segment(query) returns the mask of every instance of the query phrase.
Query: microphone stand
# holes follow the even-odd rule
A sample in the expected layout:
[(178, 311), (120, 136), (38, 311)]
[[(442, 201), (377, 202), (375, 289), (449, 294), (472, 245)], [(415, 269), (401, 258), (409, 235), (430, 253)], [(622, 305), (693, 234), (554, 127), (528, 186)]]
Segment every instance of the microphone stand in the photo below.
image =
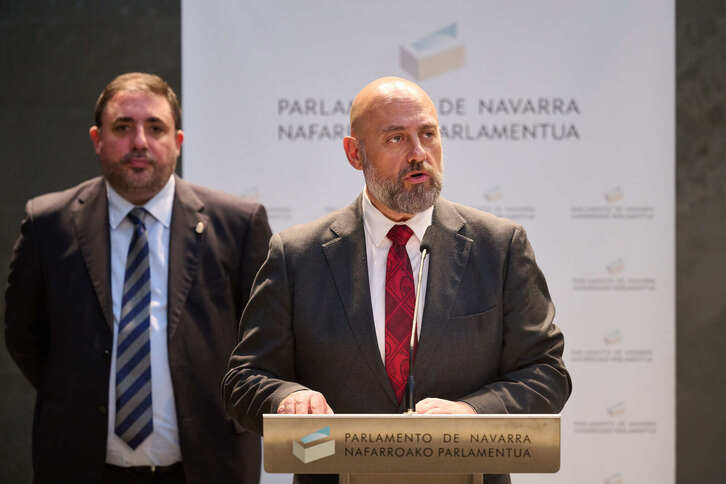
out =
[(407, 407), (406, 414), (411, 414), (415, 413), (414, 393), (414, 379), (413, 375), (414, 357), (414, 352), (417, 330), (417, 325), (419, 306), (419, 302), (422, 279), (424, 265), (428, 252), (427, 248), (422, 249), (421, 261), (419, 267), (414, 309), (413, 316), (413, 321), (409, 349), (409, 373), (407, 383)]

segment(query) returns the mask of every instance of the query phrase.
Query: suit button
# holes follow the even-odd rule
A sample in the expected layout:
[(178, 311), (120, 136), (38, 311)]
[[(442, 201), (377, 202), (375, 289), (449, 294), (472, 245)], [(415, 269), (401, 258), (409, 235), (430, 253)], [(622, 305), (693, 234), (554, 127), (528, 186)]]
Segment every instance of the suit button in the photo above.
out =
[(102, 415), (106, 415), (107, 410), (106, 407), (107, 406), (101, 405), (98, 406), (98, 410)]
[(105, 358), (109, 359), (111, 354), (111, 352), (107, 349), (105, 350), (104, 350), (103, 354)]

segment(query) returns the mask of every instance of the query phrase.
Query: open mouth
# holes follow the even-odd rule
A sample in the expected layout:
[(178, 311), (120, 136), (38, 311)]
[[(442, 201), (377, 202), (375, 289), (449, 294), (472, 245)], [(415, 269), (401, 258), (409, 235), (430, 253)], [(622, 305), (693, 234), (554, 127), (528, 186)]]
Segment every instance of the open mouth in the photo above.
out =
[(424, 171), (417, 171), (407, 174), (404, 178), (404, 180), (413, 183), (421, 183), (427, 180), (430, 176)]

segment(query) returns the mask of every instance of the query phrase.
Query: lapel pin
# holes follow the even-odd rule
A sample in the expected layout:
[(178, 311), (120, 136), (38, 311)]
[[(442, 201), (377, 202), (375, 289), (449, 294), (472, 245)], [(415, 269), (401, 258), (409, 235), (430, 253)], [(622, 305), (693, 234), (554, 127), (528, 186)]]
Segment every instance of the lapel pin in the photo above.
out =
[(204, 226), (203, 222), (200, 221), (196, 224), (195, 231), (198, 234), (202, 234), (204, 230)]

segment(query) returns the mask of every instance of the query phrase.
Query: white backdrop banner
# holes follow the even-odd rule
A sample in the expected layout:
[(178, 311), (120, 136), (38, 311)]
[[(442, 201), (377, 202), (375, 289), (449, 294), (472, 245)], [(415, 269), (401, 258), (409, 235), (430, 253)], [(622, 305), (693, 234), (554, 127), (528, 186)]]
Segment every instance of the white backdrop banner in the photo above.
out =
[[(418, 82), (432, 97), (439, 111), (446, 163), (443, 196), (520, 222), (527, 230), (549, 284), (566, 342), (565, 360), (573, 378), (574, 392), (563, 413), (562, 466), (558, 475), (515, 475), (515, 482), (545, 482), (621, 484), (650, 482), (671, 483), (675, 480), (674, 129), (674, 0), (541, 1), (537, 2), (471, 1), (237, 1), (203, 2), (184, 0), (182, 6), (184, 141), (183, 171), (185, 179), (264, 202), (274, 231), (314, 219), (352, 202), (363, 186), (362, 173), (349, 167), (342, 148), (352, 98), (367, 82), (384, 75), (402, 76)], [(263, 483), (289, 482), (289, 477), (263, 475)]]

